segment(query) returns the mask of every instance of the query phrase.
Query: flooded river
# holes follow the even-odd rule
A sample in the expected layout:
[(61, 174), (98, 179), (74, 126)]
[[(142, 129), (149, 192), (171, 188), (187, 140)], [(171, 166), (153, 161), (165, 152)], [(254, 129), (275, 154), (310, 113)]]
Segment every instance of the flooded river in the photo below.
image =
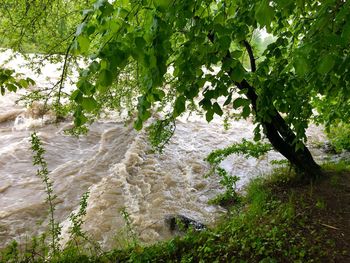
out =
[[(137, 132), (117, 119), (105, 119), (91, 125), (89, 133), (79, 139), (65, 134), (64, 130), (72, 125), (70, 121), (65, 121), (55, 124), (50, 116), (38, 117), (35, 111), (14, 103), (19, 95), (9, 94), (0, 98), (0, 248), (13, 239), (22, 242), (31, 236), (40, 234), (47, 226), (48, 212), (43, 184), (36, 174), (36, 168), (32, 164), (32, 153), (30, 149), (30, 134), (35, 130), (41, 139), (46, 150), (45, 158), (49, 165), (50, 177), (54, 184), (54, 191), (57, 196), (55, 216), (63, 227), (63, 238), (68, 237), (69, 215), (78, 209), (81, 196), (88, 190), (90, 194), (84, 228), (92, 238), (100, 243), (103, 248), (109, 248), (117, 243), (120, 232), (125, 226), (125, 221), (120, 212), (123, 208), (128, 212), (133, 228), (141, 241), (147, 243), (165, 239), (172, 236), (163, 219), (170, 214), (181, 214), (208, 225), (212, 224), (224, 211), (221, 207), (208, 204), (208, 200), (224, 190), (218, 182), (219, 178), (215, 176), (203, 178), (209, 166), (203, 159), (213, 150), (239, 141), (243, 138), (253, 138), (253, 123), (244, 120), (233, 122), (229, 130), (224, 129), (222, 120), (216, 119), (209, 124), (197, 117), (184, 118), (177, 121), (175, 134), (162, 154), (152, 153), (145, 132)], [(239, 187), (244, 186), (250, 178), (263, 173), (271, 168), (270, 161), (283, 158), (277, 153), (272, 152), (260, 159), (246, 159), (240, 156), (233, 156), (224, 161), (223, 166), (233, 174), (240, 176)], [(47, 64), (40, 75), (30, 74), (39, 86), (49, 86), (59, 78), (59, 72), (54, 65)], [(324, 141), (324, 136), (319, 127), (313, 127), (307, 131), (312, 141)], [(318, 149), (311, 149), (319, 160), (323, 155)], [(15, 61), (8, 66), (17, 68), (21, 61)]]

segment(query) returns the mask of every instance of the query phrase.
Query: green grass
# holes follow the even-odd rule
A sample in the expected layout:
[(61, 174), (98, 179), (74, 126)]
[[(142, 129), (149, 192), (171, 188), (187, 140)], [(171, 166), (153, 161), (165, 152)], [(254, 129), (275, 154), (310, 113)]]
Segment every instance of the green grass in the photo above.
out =
[(341, 122), (334, 124), (326, 131), (327, 135), (330, 140), (331, 144), (334, 148), (336, 152), (340, 153), (344, 150), (350, 151), (350, 124), (342, 123), (344, 122)]
[(272, 190), (271, 185), (276, 183), (276, 179), (282, 174), (274, 174), (266, 178), (259, 178), (251, 182), (247, 189), (247, 193), (239, 207), (232, 207), (229, 216), (225, 217), (215, 229), (200, 233), (190, 232), (186, 236), (152, 246), (130, 250), (126, 256), (125, 251), (115, 251), (109, 254), (111, 261), (117, 261), (121, 258), (126, 261), (133, 262), (249, 262), (318, 262), (325, 257), (329, 256), (329, 243), (326, 250), (314, 240), (325, 240), (322, 231), (316, 231), (308, 215), (298, 213), (305, 207), (300, 207), (299, 197), (292, 193), (287, 196), (287, 200), (281, 200)]
[(322, 167), (323, 170), (330, 170), (335, 172), (338, 173), (346, 172), (350, 172), (350, 160), (342, 160), (338, 162), (328, 162), (323, 164)]

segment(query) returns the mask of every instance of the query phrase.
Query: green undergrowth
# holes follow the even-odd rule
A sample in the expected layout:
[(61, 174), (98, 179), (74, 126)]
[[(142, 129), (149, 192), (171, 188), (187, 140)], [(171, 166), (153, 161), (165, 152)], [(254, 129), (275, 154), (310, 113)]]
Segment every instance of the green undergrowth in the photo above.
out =
[[(350, 172), (350, 160), (341, 160), (338, 162), (328, 162), (323, 164), (322, 167), (324, 170), (329, 171), (333, 171), (337, 173), (345, 173)], [(336, 177), (336, 174), (335, 176), (332, 177)]]
[(336, 152), (339, 153), (343, 151), (343, 150), (348, 151), (350, 151), (350, 124), (340, 122), (330, 126), (326, 131), (327, 136), (329, 139), (331, 144)]
[[(227, 215), (223, 218), (216, 228), (202, 232), (189, 232), (183, 237), (177, 237), (169, 241), (148, 247), (138, 247), (128, 250), (116, 250), (107, 254), (109, 259), (114, 262), (223, 262), (318, 262), (322, 261), (331, 262), (337, 253), (334, 241), (329, 238), (326, 232), (318, 228), (318, 223), (308, 211), (319, 208), (311, 193), (312, 185), (306, 187), (302, 191), (298, 189), (298, 177), (287, 168), (279, 168), (273, 174), (255, 179), (247, 186), (246, 193), (238, 205), (231, 207)], [(286, 188), (291, 186), (290, 191)]]
[(317, 185), (324, 182), (332, 189), (336, 189), (337, 176), (342, 173), (349, 175), (350, 167), (349, 163), (343, 162), (338, 164), (326, 164), (323, 169), (332, 170), (332, 176), (326, 176), (321, 180), (308, 185), (298, 183), (298, 176), (288, 168), (281, 167), (275, 170), (272, 174), (254, 179), (247, 187), (239, 203), (228, 208), (228, 213), (223, 217), (215, 228), (199, 232), (190, 229), (185, 235), (175, 237), (168, 241), (157, 243), (151, 246), (145, 246), (136, 241), (121, 249), (117, 249), (102, 253), (93, 253), (73, 244), (45, 260), (33, 256), (28, 249), (25, 255), (21, 254), (15, 242), (1, 253), (1, 262), (332, 262), (341, 253), (325, 228), (319, 228), (319, 218), (315, 217), (315, 212), (319, 217), (325, 210), (326, 203), (318, 194)]

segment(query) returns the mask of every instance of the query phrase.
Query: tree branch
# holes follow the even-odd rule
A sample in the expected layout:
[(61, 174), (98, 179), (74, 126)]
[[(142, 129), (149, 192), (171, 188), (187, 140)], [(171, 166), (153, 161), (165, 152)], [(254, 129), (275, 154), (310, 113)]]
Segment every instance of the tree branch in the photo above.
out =
[(244, 40), (243, 43), (248, 53), (250, 59), (251, 71), (254, 72), (256, 71), (256, 61), (254, 56), (253, 51), (251, 46), (247, 40)]
[[(69, 54), (73, 44), (77, 36), (75, 35), (72, 40), (67, 49), (65, 54), (63, 67), (61, 77), (58, 83), (59, 83), (59, 86), (57, 100), (56, 102), (58, 106), (60, 103), (61, 92), (64, 86), (65, 76), (66, 78), (69, 62)], [(86, 14), (81, 23), (85, 22), (89, 16), (89, 14)]]

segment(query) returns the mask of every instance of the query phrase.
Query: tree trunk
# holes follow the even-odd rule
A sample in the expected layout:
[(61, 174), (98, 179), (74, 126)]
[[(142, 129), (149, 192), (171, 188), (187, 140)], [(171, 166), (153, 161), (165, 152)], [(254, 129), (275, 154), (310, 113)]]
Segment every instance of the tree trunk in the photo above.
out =
[[(272, 121), (271, 123), (262, 123), (267, 137), (275, 149), (278, 151), (291, 162), (291, 163), (298, 171), (298, 172), (302, 173), (304, 179), (312, 179), (317, 177), (321, 175), (321, 171), (320, 167), (314, 160), (310, 152), (307, 147), (303, 143), (303, 147), (297, 151), (295, 151), (295, 144), (292, 144), (294, 140), (290, 140), (290, 138), (283, 138), (278, 130)], [(294, 137), (295, 139), (295, 135), (293, 133)]]
[[(295, 142), (296, 136), (279, 113), (274, 109), (274, 115), (270, 117), (272, 122), (260, 121), (264, 129), (265, 134), (275, 149), (288, 159), (293, 166), (302, 174), (303, 178), (307, 180), (315, 178), (321, 175), (321, 171), (320, 167), (314, 160), (310, 152), (306, 146), (300, 141), (303, 147), (297, 151), (295, 151)], [(253, 87), (245, 80), (240, 83), (236, 83), (237, 87), (241, 90), (247, 90), (246, 96), (251, 102), (254, 111), (257, 113), (257, 99), (258, 97)]]
[[(271, 122), (261, 121), (258, 120), (264, 128), (264, 132), (274, 148), (290, 161), (290, 162), (298, 171), (302, 176), (301, 180), (311, 180), (321, 175), (321, 168), (314, 160), (306, 145), (300, 141), (298, 143), (303, 146), (297, 151), (295, 150), (296, 140), (296, 135), (288, 125), (272, 104), (271, 107), (274, 113), (271, 117)], [(258, 95), (256, 93), (254, 88), (244, 79), (240, 82), (233, 83), (241, 90), (247, 91), (246, 96), (251, 102), (252, 107), (255, 113), (258, 113), (257, 104)], [(245, 47), (249, 56), (251, 68), (251, 72), (255, 72), (256, 68), (255, 57), (254, 57), (252, 48), (248, 41), (245, 40), (241, 42)], [(225, 59), (232, 59), (230, 52), (228, 50)], [(228, 76), (232, 74), (234, 69), (230, 68), (227, 72)], [(208, 39), (213, 42), (213, 35), (208, 35)]]
[[(321, 175), (321, 168), (314, 160), (306, 145), (300, 141), (298, 143), (303, 146), (298, 150), (295, 150), (296, 140), (296, 135), (288, 125), (272, 104), (274, 114), (271, 116), (271, 122), (260, 121), (264, 129), (265, 134), (275, 149), (288, 159), (293, 166), (302, 174), (304, 180), (313, 179)], [(245, 80), (239, 83), (235, 83), (240, 90), (247, 90), (246, 96), (251, 102), (254, 111), (257, 113), (257, 102), (258, 96), (256, 93), (254, 88)], [(248, 41), (245, 40), (241, 42), (245, 47), (249, 56), (252, 73), (256, 71), (256, 66), (255, 59), (252, 48)], [(230, 57), (229, 52), (226, 56)]]

